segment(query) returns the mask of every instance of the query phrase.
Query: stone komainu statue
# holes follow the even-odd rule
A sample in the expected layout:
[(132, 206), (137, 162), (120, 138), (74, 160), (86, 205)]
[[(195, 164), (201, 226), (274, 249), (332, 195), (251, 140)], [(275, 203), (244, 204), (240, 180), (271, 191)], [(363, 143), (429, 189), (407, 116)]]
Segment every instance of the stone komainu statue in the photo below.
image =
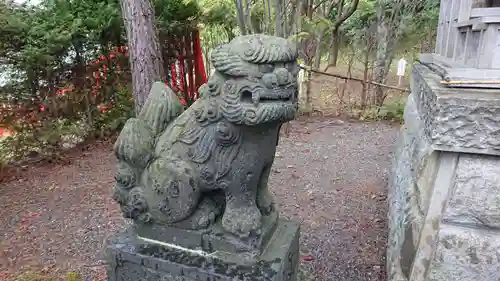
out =
[(155, 83), (147, 100), (139, 115), (128, 120), (113, 147), (119, 163), (113, 197), (120, 203), (124, 216), (142, 224), (151, 223), (196, 230), (208, 227), (222, 215), (223, 230), (242, 237), (261, 232), (262, 216), (274, 212), (274, 205), (267, 183), (277, 144), (280, 125), (294, 118), (297, 108), (297, 50), (295, 44), (285, 39), (262, 35), (249, 35), (240, 37), (213, 50), (211, 60), (216, 71), (199, 90), (200, 98), (185, 111), (174, 92), (161, 83)]

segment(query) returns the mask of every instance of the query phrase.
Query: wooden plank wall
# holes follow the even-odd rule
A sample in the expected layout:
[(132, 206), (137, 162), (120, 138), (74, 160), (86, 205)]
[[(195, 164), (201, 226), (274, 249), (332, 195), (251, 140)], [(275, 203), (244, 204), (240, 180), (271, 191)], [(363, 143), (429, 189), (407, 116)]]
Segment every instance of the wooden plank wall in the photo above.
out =
[(465, 21), (470, 18), (472, 6), (472, 0), (442, 0), (440, 6), (440, 12), (437, 33), (436, 46), (435, 53), (448, 58), (452, 58), (457, 44), (460, 44), (459, 31), (456, 27), (456, 23)]

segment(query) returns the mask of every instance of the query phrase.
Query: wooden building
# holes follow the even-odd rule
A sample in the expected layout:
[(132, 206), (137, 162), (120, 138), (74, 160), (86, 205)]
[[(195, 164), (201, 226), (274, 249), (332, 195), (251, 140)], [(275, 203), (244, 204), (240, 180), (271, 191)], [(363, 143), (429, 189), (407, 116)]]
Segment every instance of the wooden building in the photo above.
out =
[(468, 67), (481, 68), (500, 68), (500, 0), (481, 1), (465, 0), (442, 0), (438, 27), (435, 53), (452, 61)]

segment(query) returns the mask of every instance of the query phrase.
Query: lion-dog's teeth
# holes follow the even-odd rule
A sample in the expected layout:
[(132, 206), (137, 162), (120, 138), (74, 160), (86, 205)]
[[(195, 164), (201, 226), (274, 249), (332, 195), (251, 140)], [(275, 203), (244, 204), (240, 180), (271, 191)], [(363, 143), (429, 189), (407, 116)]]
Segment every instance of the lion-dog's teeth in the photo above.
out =
[(258, 91), (254, 92), (252, 94), (252, 100), (254, 105), (258, 105), (260, 100), (260, 96)]

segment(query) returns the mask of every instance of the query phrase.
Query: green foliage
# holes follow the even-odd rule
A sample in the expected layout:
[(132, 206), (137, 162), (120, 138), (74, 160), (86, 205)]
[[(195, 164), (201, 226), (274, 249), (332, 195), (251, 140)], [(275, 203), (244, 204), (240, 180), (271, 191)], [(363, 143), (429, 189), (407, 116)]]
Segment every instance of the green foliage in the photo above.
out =
[[(125, 70), (128, 65), (128, 58), (120, 58), (116, 62), (104, 61), (95, 64), (96, 57), (109, 56), (113, 48), (126, 44), (119, 0), (43, 0), (39, 6), (24, 5), (12, 0), (0, 1), (0, 105), (8, 105), (7, 109), (0, 108), (0, 128), (10, 128), (19, 133), (0, 141), (0, 151), (7, 146), (9, 153), (0, 153), (1, 157), (21, 158), (32, 153), (51, 154), (71, 136), (81, 139), (96, 136), (104, 136), (109, 132), (119, 129), (132, 113), (133, 108), (129, 86), (130, 76)], [(238, 34), (235, 0), (154, 0), (156, 19), (161, 32), (183, 24), (201, 24), (201, 41), (206, 59), (213, 47), (231, 40)], [(375, 31), (377, 0), (361, 0), (357, 10), (341, 27), (343, 42), (354, 44), (361, 53), (367, 49), (367, 33)], [(418, 11), (406, 26), (402, 41), (409, 45), (414, 44), (436, 26), (439, 10), (439, 0), (418, 0)], [(323, 49), (328, 48), (331, 28), (336, 12), (334, 8), (333, 14), (322, 18), (316, 11), (310, 20), (307, 16), (301, 17), (301, 30), (290, 38), (304, 43), (305, 48), (314, 49), (314, 42), (320, 30), (327, 30), (324, 39), (320, 44)], [(274, 24), (267, 19), (269, 1), (256, 1), (251, 4), (251, 15), (249, 22), (255, 32), (264, 31), (264, 26), (273, 29)], [(397, 118), (398, 110), (381, 108), (377, 110), (376, 118), (385, 119)], [(105, 83), (101, 77), (101, 86), (95, 87), (94, 74), (105, 68), (108, 72), (101, 75), (108, 78)], [(56, 91), (65, 88), (74, 89), (61, 97)], [(101, 104), (107, 106), (108, 110), (102, 113), (98, 108)], [(42, 112), (38, 109), (41, 104), (48, 109)], [(392, 8), (386, 1), (388, 11)], [(275, 12), (271, 6), (271, 17)], [(366, 113), (368, 117), (374, 114)]]
[(200, 6), (203, 7), (201, 18), (202, 25), (201, 26), (201, 42), (205, 55), (208, 56), (209, 51), (214, 47), (232, 40), (238, 32), (237, 25), (235, 2), (231, 0), (200, 0)]
[(205, 25), (221, 25), (233, 28), (237, 26), (236, 13), (235, 2), (231, 0), (202, 0), (201, 4), (203, 8), (202, 21)]
[(83, 276), (81, 274), (74, 272), (69, 272), (67, 275), (66, 280), (64, 281), (83, 281)]
[(403, 122), (405, 102), (399, 98), (398, 100), (392, 101), (385, 104), (380, 107), (372, 106), (364, 110), (358, 111), (353, 113), (358, 116), (360, 120), (383, 120), (402, 123)]
[(46, 158), (50, 158), (59, 155), (61, 148), (69, 148), (90, 137), (105, 138), (122, 128), (127, 119), (134, 116), (134, 109), (131, 90), (129, 86), (117, 86), (115, 105), (108, 110), (97, 115), (91, 122), (84, 117), (79, 120), (66, 118), (48, 119), (26, 129), (14, 126), (18, 133), (4, 138), (0, 140), (0, 167), (14, 161), (19, 161), (30, 156), (40, 156)]
[(131, 87), (129, 85), (117, 87), (116, 96), (116, 101), (114, 106), (104, 113), (100, 114), (95, 125), (97, 131), (101, 136), (107, 132), (114, 132), (122, 128), (128, 118), (134, 117), (134, 104), (133, 104)]
[[(423, 38), (428, 38), (430, 33), (434, 33), (436, 29), (439, 15), (439, 0), (421, 0), (419, 1), (408, 1), (411, 5), (402, 5), (404, 16), (407, 17), (406, 24), (403, 29), (403, 35), (400, 40), (396, 45), (400, 49), (408, 49), (421, 42)], [(351, 44), (355, 44), (360, 48), (367, 44), (367, 35), (375, 37), (377, 18), (377, 7), (381, 2), (384, 6), (384, 10), (389, 17), (394, 11), (394, 6), (396, 2), (392, 1), (361, 0), (355, 13), (342, 25), (341, 29), (344, 35), (346, 43)], [(411, 8), (414, 12), (410, 13)]]
[(182, 25), (187, 23), (194, 22), (201, 16), (201, 11), (197, 1), (191, 0), (155, 0), (154, 3), (156, 19), (158, 23), (158, 27), (161, 29), (167, 30), (175, 26)]
[[(30, 155), (50, 156), (58, 153), (60, 148), (94, 136), (104, 137), (121, 128), (126, 119), (131, 116), (132, 99), (129, 85), (128, 58), (114, 48), (126, 45), (120, 4), (119, 0), (44, 0), (36, 7), (9, 1), (0, 1), (0, 128), (12, 129), (16, 134), (0, 140), (0, 164), (21, 159)], [(200, 9), (196, 1), (184, 0), (155, 0), (156, 17), (161, 32), (180, 24), (195, 23), (200, 15)], [(61, 89), (70, 89), (62, 95)]]
[[(438, 23), (439, 15), (439, 8), (440, 0), (425, 0), (419, 8), (415, 15), (411, 17), (403, 34), (402, 42), (418, 42), (430, 32), (433, 34), (435, 34)], [(410, 47), (408, 46), (403, 46), (404, 47)]]
[(344, 30), (346, 35), (351, 38), (358, 38), (363, 36), (365, 30), (375, 23), (377, 19), (376, 14), (376, 0), (361, 0), (355, 13), (345, 21), (341, 29)]
[(53, 278), (49, 278), (40, 274), (34, 272), (28, 271), (29, 272), (25, 272), (17, 276), (14, 281), (57, 281), (57, 280)]

